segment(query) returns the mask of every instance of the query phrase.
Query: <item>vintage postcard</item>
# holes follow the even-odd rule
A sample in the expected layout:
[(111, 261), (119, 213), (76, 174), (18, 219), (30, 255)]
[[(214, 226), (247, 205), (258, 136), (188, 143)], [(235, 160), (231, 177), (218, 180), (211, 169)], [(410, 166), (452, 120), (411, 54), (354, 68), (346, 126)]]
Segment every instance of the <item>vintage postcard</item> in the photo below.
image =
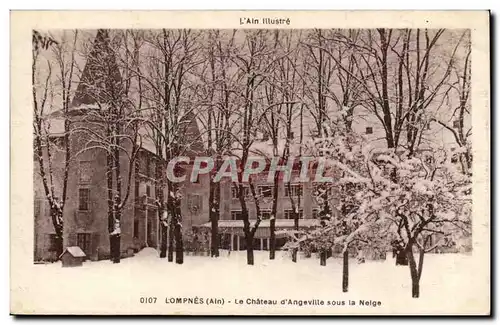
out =
[(11, 283), (11, 313), (17, 315), (422, 315), (490, 315), (490, 202), (489, 179), (490, 99), (489, 11), (81, 11), (12, 11), (11, 16)]

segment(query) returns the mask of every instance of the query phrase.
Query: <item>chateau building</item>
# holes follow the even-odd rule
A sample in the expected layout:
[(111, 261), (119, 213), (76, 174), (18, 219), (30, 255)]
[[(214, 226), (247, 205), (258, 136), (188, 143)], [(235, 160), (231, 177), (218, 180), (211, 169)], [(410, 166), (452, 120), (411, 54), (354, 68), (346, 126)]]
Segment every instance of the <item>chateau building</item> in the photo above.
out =
[[(108, 207), (107, 161), (106, 152), (100, 148), (88, 148), (89, 137), (74, 130), (83, 129), (94, 129), (97, 134), (103, 131), (96, 128), (92, 115), (97, 109), (95, 91), (103, 85), (92, 84), (92, 75), (98, 71), (91, 52), (84, 70), (69, 112), (55, 112), (50, 116), (54, 121), (48, 143), (54, 148), (50, 157), (44, 156), (46, 162), (50, 163), (52, 185), (59, 190), (63, 185), (65, 136), (55, 125), (61, 125), (62, 117), (70, 119), (69, 147), (72, 159), (69, 165), (64, 213), (63, 247), (79, 246), (89, 258), (95, 260), (108, 258), (110, 253), (108, 223)], [(121, 253), (125, 256), (144, 247), (158, 247), (161, 242), (160, 219), (157, 200), (159, 191), (164, 191), (163, 196), (166, 200), (169, 189), (160, 187), (156, 165), (163, 162), (156, 153), (154, 144), (143, 140), (135, 162), (131, 167), (127, 158), (133, 149), (131, 143), (124, 144), (122, 149), (129, 153), (121, 155), (120, 162), (122, 175), (130, 174), (130, 178), (123, 176), (122, 193), (129, 193), (122, 210), (121, 220)], [(292, 200), (296, 206), (299, 216), (299, 227), (304, 228), (316, 227), (320, 225), (319, 215), (321, 207), (316, 190), (312, 168), (309, 182), (298, 182), (298, 170), (293, 170), (290, 188), (280, 179), (278, 186), (278, 198), (276, 216), (277, 246), (281, 248), (286, 239), (283, 230), (294, 228)], [(182, 222), (184, 231), (192, 231), (210, 241), (209, 202), (210, 179), (208, 174), (203, 174), (194, 182), (187, 180), (180, 185)], [(42, 182), (36, 153), (34, 159), (34, 260), (53, 260), (57, 259), (55, 234), (48, 203)], [(245, 249), (241, 206), (236, 191), (229, 178), (222, 178), (218, 223), (221, 248), (235, 250)], [(268, 180), (268, 171), (255, 176), (254, 184), (258, 195), (263, 220), (256, 231), (253, 245), (255, 249), (269, 249), (270, 223), (272, 216), (272, 184)], [(181, 131), (183, 140), (192, 142), (190, 149), (185, 155), (191, 158), (191, 163), (184, 166), (186, 174), (190, 174), (195, 155), (204, 155), (206, 150), (196, 116), (188, 114), (186, 118), (186, 129)], [(383, 131), (376, 122), (363, 119), (363, 123), (354, 122), (352, 128), (383, 143)], [(251, 224), (255, 223), (257, 211), (248, 187), (245, 194)], [(105, 47), (106, 38), (104, 32), (98, 32), (94, 45), (97, 52), (101, 53)], [(333, 214), (338, 213), (335, 209), (336, 204), (335, 185), (327, 197)], [(120, 74), (117, 68), (112, 75), (113, 82), (119, 82)], [(258, 145), (268, 145), (268, 141), (263, 139)], [(186, 241), (190, 240), (189, 236), (185, 236)], [(433, 132), (433, 125), (428, 131)]]

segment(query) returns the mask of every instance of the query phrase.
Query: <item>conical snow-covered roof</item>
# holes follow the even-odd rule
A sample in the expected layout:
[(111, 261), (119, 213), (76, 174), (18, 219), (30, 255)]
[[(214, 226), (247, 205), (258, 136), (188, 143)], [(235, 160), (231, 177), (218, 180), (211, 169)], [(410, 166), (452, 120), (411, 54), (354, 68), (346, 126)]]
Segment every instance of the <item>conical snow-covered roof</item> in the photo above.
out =
[(111, 45), (110, 36), (108, 30), (104, 29), (99, 29), (94, 40), (93, 45), (88, 56), (82, 75), (71, 104), (70, 109), (84, 108), (84, 106), (93, 107), (97, 107), (108, 104), (112, 101), (120, 100), (124, 93), (122, 78), (117, 61), (116, 54)]

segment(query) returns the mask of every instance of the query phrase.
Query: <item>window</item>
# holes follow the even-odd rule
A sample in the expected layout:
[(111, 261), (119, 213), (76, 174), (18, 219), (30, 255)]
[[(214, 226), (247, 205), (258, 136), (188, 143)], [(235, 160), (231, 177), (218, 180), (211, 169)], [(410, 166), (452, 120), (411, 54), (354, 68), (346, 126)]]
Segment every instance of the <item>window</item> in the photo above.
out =
[(89, 161), (80, 161), (79, 164), (79, 179), (80, 183), (89, 183), (91, 180), (91, 162)]
[(133, 230), (133, 236), (134, 238), (138, 238), (139, 236), (139, 221), (136, 217), (136, 219), (134, 219)]
[(366, 127), (365, 133), (368, 134), (373, 134), (373, 128), (371, 127)]
[(286, 183), (285, 186), (285, 197), (291, 197), (289, 196), (295, 197), (302, 196), (302, 188), (301, 184), (294, 184), (290, 185), (290, 189), (289, 187)]
[(313, 209), (312, 212), (312, 217), (315, 219), (317, 219), (319, 215), (319, 209)]
[(238, 210), (234, 210), (232, 211), (231, 212), (231, 219), (234, 220), (242, 220), (242, 211)]
[(77, 236), (77, 246), (79, 246), (84, 252), (88, 257), (90, 254), (90, 233), (78, 233)]
[(454, 120), (453, 123), (453, 128), (460, 128), (460, 120)]
[(147, 197), (151, 197), (151, 187), (150, 185), (146, 185), (146, 193)]
[(267, 220), (271, 218), (271, 210), (262, 210), (261, 212), (262, 220)]
[[(293, 214), (293, 210), (291, 209), (285, 209), (284, 211), (284, 215), (285, 219), (294, 219)], [(303, 219), (303, 211), (301, 208), (298, 212), (299, 216), (299, 219)]]
[(272, 189), (272, 187), (267, 185), (263, 186), (259, 186), (258, 189), (258, 194), (263, 197), (268, 197), (268, 198), (273, 196)]
[(87, 188), (80, 188), (79, 191), (79, 210), (81, 211), (85, 211), (89, 210), (89, 198), (90, 190)]

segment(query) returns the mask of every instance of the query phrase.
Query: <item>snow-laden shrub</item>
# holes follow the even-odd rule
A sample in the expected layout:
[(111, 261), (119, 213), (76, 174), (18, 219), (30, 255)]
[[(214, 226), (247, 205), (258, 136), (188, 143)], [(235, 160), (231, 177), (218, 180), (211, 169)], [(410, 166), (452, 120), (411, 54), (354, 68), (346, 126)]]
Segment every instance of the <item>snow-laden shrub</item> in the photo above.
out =
[(206, 232), (190, 229), (183, 229), (183, 240), (184, 250), (193, 254), (194, 255), (204, 255), (208, 254), (209, 250), (209, 238), (210, 234)]

